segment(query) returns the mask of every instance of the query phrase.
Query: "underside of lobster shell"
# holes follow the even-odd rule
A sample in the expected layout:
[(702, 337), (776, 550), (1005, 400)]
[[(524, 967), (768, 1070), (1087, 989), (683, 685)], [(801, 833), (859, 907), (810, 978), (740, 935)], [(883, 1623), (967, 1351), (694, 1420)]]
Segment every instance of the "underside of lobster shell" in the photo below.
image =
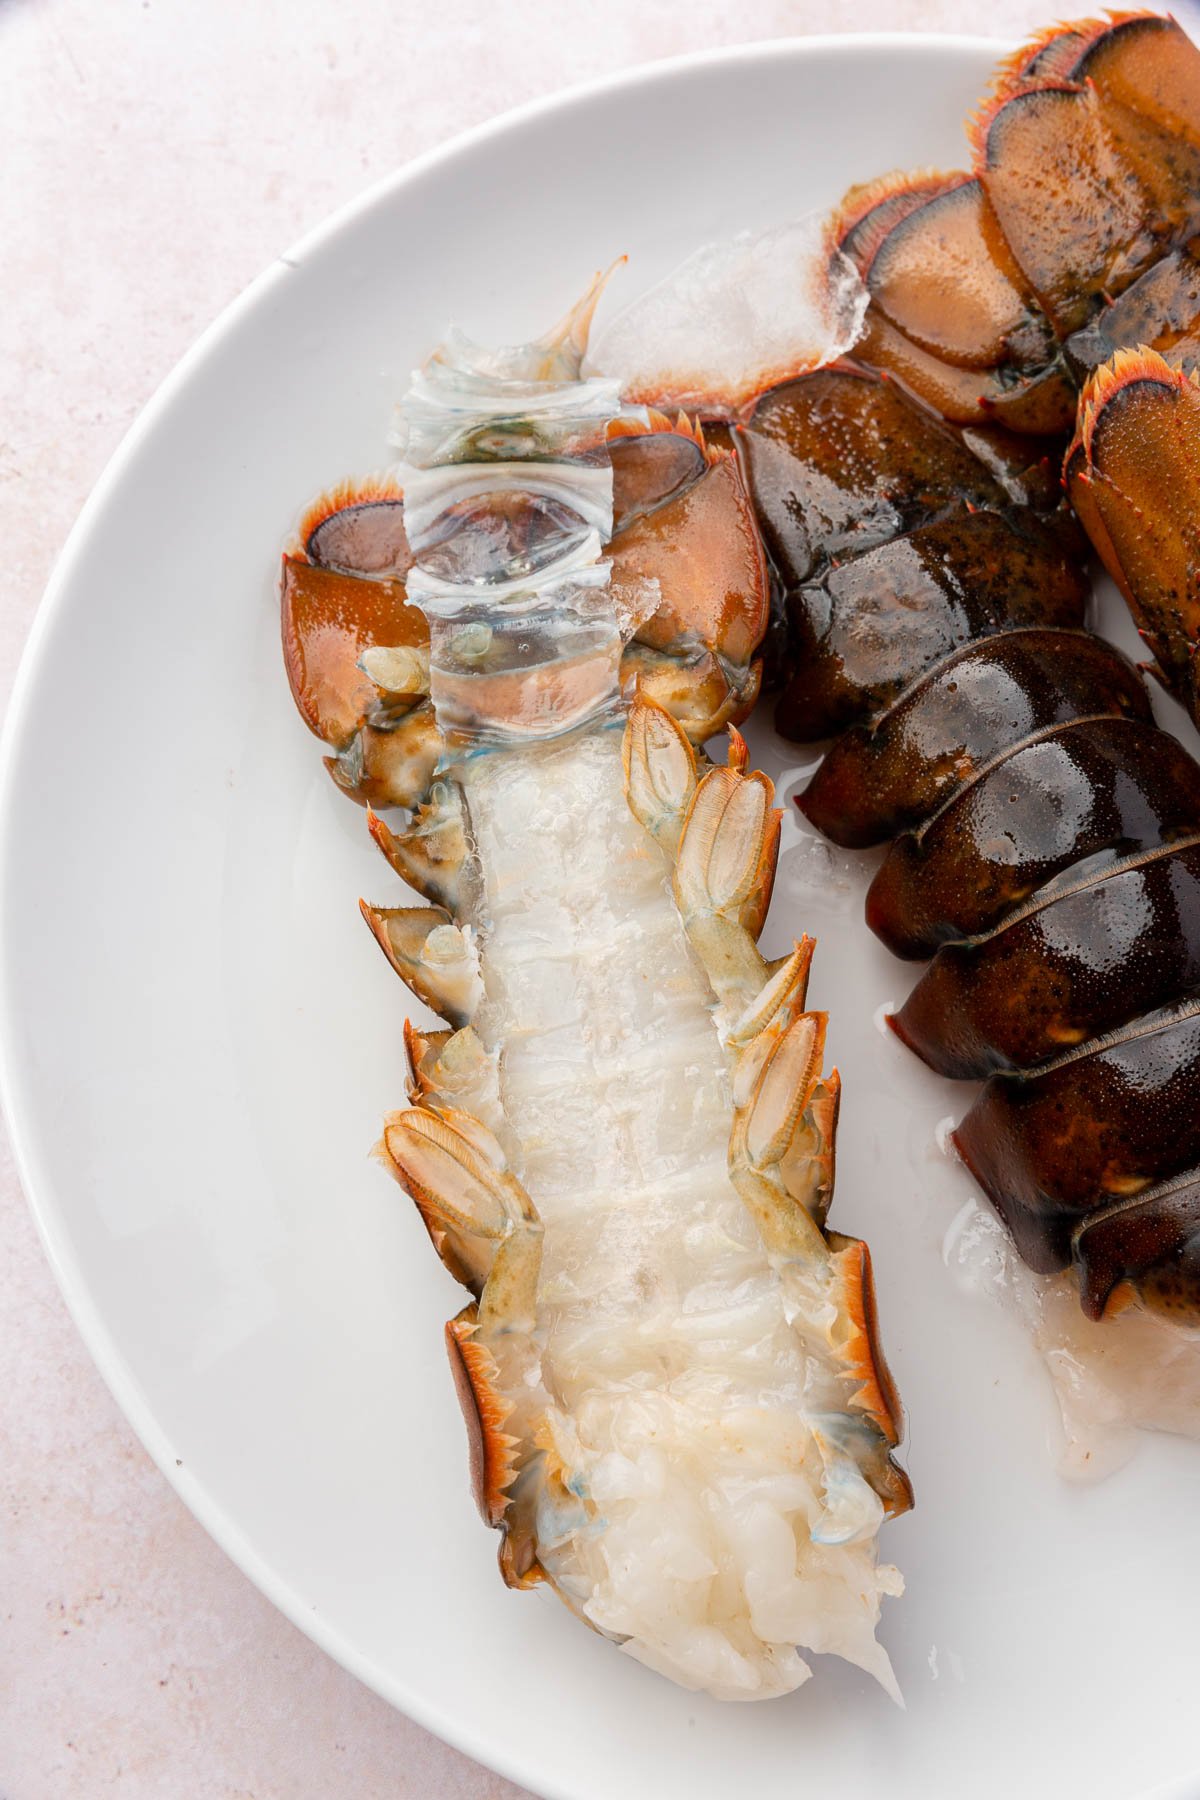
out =
[(625, 689), (640, 688), (677, 718), (697, 744), (747, 717), (758, 695), (762, 665), (757, 653), (767, 628), (770, 606), (770, 574), (739, 457), (711, 445), (681, 417), (672, 429), (661, 415), (651, 414), (649, 430), (640, 435), (625, 421), (610, 444), (614, 460), (614, 534), (608, 546), (614, 596), (635, 612), (646, 610), (641, 596), (656, 592), (657, 602), (638, 626), (622, 660)]
[[(285, 664), (297, 706), (312, 731), (337, 750), (343, 750), (364, 724), (384, 718), (386, 700), (379, 687), (360, 665), (364, 651), (381, 646), (428, 650), (429, 626), (418, 609), (408, 605), (403, 584), (392, 577), (372, 581), (293, 556), (284, 557), (282, 581), (282, 618)], [(413, 656), (410, 673), (420, 670), (419, 656)]]

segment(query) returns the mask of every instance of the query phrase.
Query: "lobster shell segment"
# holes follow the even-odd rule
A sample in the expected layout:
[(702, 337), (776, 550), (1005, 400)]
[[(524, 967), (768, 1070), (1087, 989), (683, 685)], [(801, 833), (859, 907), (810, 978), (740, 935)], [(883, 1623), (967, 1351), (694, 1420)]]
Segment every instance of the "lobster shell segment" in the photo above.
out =
[(921, 822), (997, 757), (1046, 729), (1089, 714), (1151, 719), (1144, 683), (1129, 660), (1100, 639), (1081, 631), (1027, 627), (962, 645), (916, 681), (871, 723), (859, 723), (837, 738), (796, 803), (809, 822), (838, 845), (858, 848), (878, 844)]
[(957, 1141), (1028, 1261), (1047, 1272), (1073, 1264), (1093, 1318), (1135, 1299), (1175, 1319), (1200, 1317), (1194, 1010), (1200, 986), (1200, 769), (1169, 734), (1156, 730), (1137, 671), (1084, 631), (1083, 543), (1054, 486), (1065, 436), (1076, 425), (1063, 476), (1072, 514), (1123, 588), (1161, 677), (1200, 721), (1200, 379), (1186, 373), (1200, 361), (1200, 52), (1173, 20), (1141, 11), (1053, 26), (1005, 62), (971, 127), (970, 172), (893, 174), (849, 192), (830, 229), (830, 268), (851, 259), (870, 301), (853, 359), (762, 395), (742, 435), (755, 503), (782, 588), (784, 690), (776, 714), (782, 733), (803, 743), (841, 731), (798, 805), (828, 838), (855, 848), (895, 839), (868, 892), (867, 921), (897, 955), (934, 959), (891, 1025), (938, 1072), (987, 1082)]
[(1149, 1016), (1029, 1074), (993, 1076), (954, 1134), (956, 1147), (1008, 1227), (1024, 1259), (1037, 1270), (1050, 1272), (1070, 1266), (1075, 1228), (1200, 1163), (1200, 1001), (1194, 1000)]
[(1093, 375), (1085, 389), (1077, 432), (1066, 457), (1065, 476), (1069, 496), (1096, 548), (1127, 599), (1166, 684), (1196, 717), (1200, 717), (1195, 661), (1200, 628), (1200, 377), (1173, 368), (1153, 350), (1122, 351)]
[(1034, 84), (1002, 97), (979, 116), (973, 131), (977, 170), (1006, 240), (1060, 337), (1080, 327), (1103, 298), (1122, 291), (1158, 255), (1159, 244), (1150, 225), (1150, 198), (1106, 130), (1099, 99), (1093, 87), (1061, 81)]
[[(668, 653), (696, 640), (734, 666), (747, 668), (767, 626), (769, 582), (762, 546), (739, 461), (727, 455), (703, 470), (697, 479), (653, 509), (641, 512), (613, 536), (608, 548), (616, 592), (657, 581), (660, 598), (652, 615), (637, 631), (638, 642)], [(642, 446), (643, 458), (653, 455), (656, 439), (624, 438), (616, 442)]]
[(1152, 227), (1158, 236), (1176, 243), (1200, 229), (1200, 52), (1174, 19), (1153, 13), (1115, 15), (1107, 26), (1098, 22), (1080, 47), (1071, 75), (1074, 80), (1091, 84), (1097, 94), (1106, 129), (1149, 197)]
[(404, 585), (398, 580), (371, 581), (294, 557), (284, 556), (282, 583), (282, 628), (285, 666), (296, 705), (309, 728), (334, 749), (343, 750), (361, 727), (381, 709), (380, 689), (359, 667), (363, 651), (376, 646), (428, 647), (429, 629), (422, 612), (407, 603)]
[(791, 684), (779, 708), (781, 731), (800, 740), (823, 737), (893, 703), (917, 677), (963, 643), (1031, 624), (1081, 626), (1088, 595), (1079, 570), (1041, 521), (1008, 511), (962, 509), (851, 559), (788, 597), (786, 604), (796, 665)]
[(1108, 307), (1097, 313), (1087, 326), (1070, 336), (1064, 348), (1071, 367), (1081, 381), (1122, 349), (1147, 348), (1158, 350), (1172, 367), (1190, 366), (1200, 354), (1200, 263), (1186, 244), (1159, 260)]
[[(880, 1343), (872, 1264), (868, 1246), (863, 1241), (830, 1233), (836, 1247), (835, 1258), (841, 1281), (842, 1301), (849, 1327), (845, 1348), (846, 1365), (861, 1381), (851, 1403), (859, 1407), (874, 1423), (886, 1443), (894, 1447), (899, 1443), (903, 1428), (903, 1412), (897, 1390)], [(911, 1489), (902, 1475), (902, 1488), (909, 1506), (912, 1502)], [(897, 1476), (902, 1471), (890, 1464)]]
[(741, 438), (755, 507), (774, 563), (789, 591), (815, 578), (831, 565), (876, 547), (955, 508), (1002, 507), (1008, 498), (1002, 485), (962, 441), (962, 437), (892, 383), (844, 361), (772, 389), (756, 403)]
[(608, 547), (614, 597), (636, 623), (621, 662), (624, 692), (642, 691), (681, 723), (692, 742), (699, 743), (748, 716), (761, 686), (762, 662), (756, 655), (770, 621), (770, 574), (741, 464), (732, 450), (708, 442), (702, 429), (681, 412), (672, 420), (651, 407), (645, 421), (624, 417), (610, 425), (608, 447), (613, 469), (613, 534)]
[(491, 1527), (502, 1527), (510, 1500), (507, 1491), (515, 1479), (518, 1441), (503, 1429), (514, 1409), (501, 1390), (497, 1365), (487, 1346), (477, 1340), (478, 1308), (471, 1304), (445, 1326), (446, 1344), (454, 1381), (467, 1430), (471, 1486), (482, 1518)]
[(376, 813), (368, 811), (368, 827), (375, 843), (396, 873), (432, 904), (456, 913), (465, 907), (468, 855), (466, 824), (458, 788), (445, 782), (430, 804), (419, 805), (408, 829), (395, 833)]
[(309, 728), (336, 752), (324, 762), (336, 785), (362, 805), (415, 806), (426, 792), (441, 752), (441, 739), (429, 701), (429, 627), (420, 609), (409, 604), (403, 579), (411, 565), (399, 488), (387, 480), (343, 484), (323, 495), (303, 515), (297, 551), (284, 556), (281, 585), (281, 620), (285, 668), (297, 707)]
[(892, 371), (945, 417), (965, 425), (995, 419), (1026, 431), (1050, 433), (1066, 430), (1073, 412), (1074, 391), (1058, 356), (1053, 328), (1004, 239), (980, 180), (965, 174), (939, 178), (894, 176), (863, 195), (851, 189), (834, 229), (843, 251), (855, 261), (871, 295), (864, 332), (854, 350), (857, 359)]
[(478, 956), (470, 928), (460, 928), (443, 906), (382, 908), (360, 900), (360, 911), (388, 960), (412, 992), (458, 1029), (468, 1025), (482, 995)]
[(1003, 755), (966, 785), (924, 824), (896, 839), (867, 894), (867, 920), (894, 954), (916, 959), (929, 955), (942, 943), (992, 930), (1010, 910), (1084, 859), (1153, 847), (1200, 829), (1200, 767), (1174, 738), (1139, 719), (1105, 717), (1080, 719), (1054, 728)]
[(1130, 1202), (1117, 1205), (1099, 1219), (1085, 1223), (1076, 1233), (1074, 1247), (1084, 1311), (1097, 1320), (1136, 1294), (1151, 1311), (1191, 1328), (1200, 1314), (1200, 1173), (1193, 1172), (1145, 1191)]
[[(935, 186), (922, 176), (888, 178), (875, 205), (840, 236), (841, 247), (855, 261), (877, 308), (922, 349), (963, 369), (987, 370), (1016, 351), (1034, 359), (1053, 349), (1053, 339), (994, 221), (979, 181), (965, 173), (940, 178)], [(948, 285), (939, 295), (927, 278), (931, 238), (936, 245)], [(852, 189), (842, 207), (855, 209), (857, 190)]]
[(984, 936), (943, 946), (891, 1023), (900, 1037), (939, 1073), (958, 1078), (983, 1078), (998, 1068), (1029, 1068), (1200, 986), (1200, 840), (1147, 850), (1049, 887)]

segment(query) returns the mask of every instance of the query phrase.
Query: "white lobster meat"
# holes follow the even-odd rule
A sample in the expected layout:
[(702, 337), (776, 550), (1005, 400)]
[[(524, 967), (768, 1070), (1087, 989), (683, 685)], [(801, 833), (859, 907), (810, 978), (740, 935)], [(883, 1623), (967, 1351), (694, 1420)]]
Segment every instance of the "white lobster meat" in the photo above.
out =
[[(752, 705), (767, 598), (766, 570), (736, 457), (655, 413), (623, 415), (615, 381), (579, 375), (593, 296), (540, 345), (490, 356), (456, 339), (423, 369), (404, 408), (407, 464), (392, 481), (337, 494), (311, 511), (284, 576), (285, 651), (300, 710), (333, 749), (333, 776), (361, 801), (410, 809), (399, 831), (370, 815), (379, 846), (427, 905), (363, 909), (390, 962), (448, 1029), (408, 1032), (411, 1106), (388, 1117), (378, 1153), (415, 1201), (444, 1264), (475, 1296), (447, 1328), (452, 1361), (472, 1436), (476, 1493), (485, 1518), (502, 1530), (501, 1568), (512, 1586), (548, 1581), (582, 1618), (653, 1669), (722, 1698), (753, 1698), (794, 1690), (811, 1672), (802, 1652), (836, 1652), (896, 1690), (887, 1654), (874, 1638), (881, 1596), (901, 1591), (898, 1573), (875, 1559), (880, 1523), (912, 1503), (907, 1480), (890, 1457), (901, 1427), (898, 1404), (877, 1345), (867, 1247), (827, 1228), (839, 1081), (822, 1073), (825, 1017), (804, 1010), (811, 941), (770, 965), (756, 947), (770, 897), (779, 830), (770, 781), (747, 770), (745, 746), (731, 723)], [(731, 724), (728, 765), (714, 765), (693, 746)]]

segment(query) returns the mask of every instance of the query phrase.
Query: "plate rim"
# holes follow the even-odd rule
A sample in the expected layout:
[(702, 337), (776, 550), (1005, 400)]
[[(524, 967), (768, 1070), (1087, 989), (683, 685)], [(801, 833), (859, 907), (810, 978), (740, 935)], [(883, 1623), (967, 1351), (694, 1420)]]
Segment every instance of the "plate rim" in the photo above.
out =
[[(802, 58), (890, 51), (905, 57), (966, 51), (999, 58), (1017, 47), (1011, 38), (966, 32), (882, 30), (783, 36), (693, 51), (641, 63), (538, 95), (451, 136), (377, 178), (282, 250), (204, 327), (148, 398), (101, 469), (55, 559), (22, 649), (0, 736), (0, 1105), (7, 1123), (15, 1170), (49, 1265), (74, 1327), (115, 1404), (162, 1475), (215, 1544), (285, 1618), (350, 1675), (415, 1723), (488, 1769), (550, 1800), (574, 1800), (566, 1789), (544, 1789), (537, 1767), (500, 1749), (476, 1733), (467, 1714), (447, 1712), (377, 1665), (331, 1622), (315, 1614), (190, 1467), (177, 1459), (167, 1429), (143, 1395), (135, 1371), (118, 1349), (80, 1263), (55, 1182), (45, 1163), (33, 1115), (35, 1083), (24, 1071), (17, 1041), (8, 895), (18, 860), (15, 850), (16, 767), (27, 720), (43, 678), (48, 640), (79, 566), (85, 563), (91, 534), (141, 445), (214, 346), (307, 258), (399, 191), (515, 129), (618, 91), (636, 91), (708, 67), (748, 64), (780, 54)], [(1156, 1790), (1144, 1800), (1166, 1800), (1174, 1786)]]

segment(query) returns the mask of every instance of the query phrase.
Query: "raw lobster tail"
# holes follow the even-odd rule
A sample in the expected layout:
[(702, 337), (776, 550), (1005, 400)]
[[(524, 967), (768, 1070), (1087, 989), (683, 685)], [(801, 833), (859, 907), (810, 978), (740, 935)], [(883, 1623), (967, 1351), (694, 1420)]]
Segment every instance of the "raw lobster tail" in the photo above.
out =
[(1189, 574), (1195, 563), (1195, 405), (1169, 371), (1195, 365), (1200, 346), (1200, 53), (1174, 21), (1148, 12), (1054, 28), (1005, 65), (971, 129), (975, 166), (972, 175), (891, 177), (846, 197), (832, 239), (857, 265), (871, 296), (857, 358), (895, 375), (947, 419), (968, 424), (990, 419), (1054, 443), (1076, 423), (1077, 385), (1091, 375), (1068, 465), (1068, 492), (1078, 517), (1128, 598), (1158, 661), (1156, 672), (1196, 716), (1198, 703), (1192, 653), (1198, 626)]
[[(406, 403), (405, 492), (345, 492), (314, 510), (284, 571), (284, 633), (288, 669), (303, 717), (333, 748), (332, 773), (359, 800), (410, 809), (400, 828), (368, 815), (380, 851), (427, 904), (362, 910), (390, 964), (447, 1029), (406, 1028), (410, 1107), (387, 1118), (378, 1157), (413, 1198), (439, 1257), (472, 1298), (446, 1329), (482, 1516), (502, 1532), (501, 1569), (515, 1587), (546, 1579), (587, 1622), (675, 1680), (735, 1699), (788, 1691), (808, 1677), (801, 1646), (841, 1653), (896, 1690), (887, 1657), (873, 1636), (882, 1596), (900, 1590), (896, 1572), (874, 1560), (879, 1523), (912, 1504), (907, 1479), (892, 1460), (902, 1415), (878, 1342), (867, 1247), (828, 1228), (839, 1083), (824, 1067), (825, 1016), (804, 1010), (811, 941), (772, 965), (757, 950), (773, 882), (781, 816), (734, 727), (757, 693), (769, 572), (739, 460), (681, 418), (619, 412), (616, 384), (579, 375), (588, 303), (539, 345), (492, 355), (457, 340), (419, 373)], [(694, 745), (729, 725), (729, 764), (715, 767)]]
[(878, 712), (948, 653), (977, 638), (1035, 624), (1076, 627), (1082, 623), (1088, 592), (1056, 494), (1048, 502), (1021, 449), (995, 433), (980, 438), (938, 420), (893, 382), (842, 362), (772, 390), (757, 402), (739, 438), (764, 536), (783, 589), (790, 647), (776, 720), (783, 734), (799, 741), (817, 740)]
[(1081, 628), (1086, 587), (1070, 529), (1028, 470), (1057, 467), (1089, 371), (1065, 478), (1070, 506), (1126, 593), (1165, 682), (1195, 710), (1200, 393), (1183, 366), (1200, 350), (1200, 54), (1173, 21), (1148, 13), (1056, 27), (1006, 64), (971, 129), (972, 172), (889, 177), (846, 196), (831, 241), (855, 263), (870, 298), (854, 361), (773, 390), (756, 401), (742, 436), (755, 500), (784, 593), (788, 635), (778, 726), (801, 741), (842, 730), (799, 805), (836, 842), (861, 846), (896, 838), (867, 895), (867, 921), (899, 956), (934, 959), (892, 1025), (940, 1073), (988, 1082), (955, 1139), (1028, 1261), (1043, 1271), (1076, 1266), (1085, 1310), (1096, 1318), (1137, 1294), (1150, 1308), (1199, 1320), (1193, 994), (1200, 986), (1200, 766), (1154, 724), (1136, 670)]
[(1084, 1310), (1096, 1318), (1130, 1298), (1130, 1282), (1149, 1306), (1194, 1316), (1200, 1300), (1200, 1214), (1196, 1202), (1200, 1153), (1200, 1003), (1193, 999), (1134, 1020), (1092, 1044), (1058, 1058), (1031, 1076), (993, 1078), (958, 1130), (957, 1140), (964, 1159), (993, 1199), (1026, 1260), (1044, 1272), (1076, 1265)]

